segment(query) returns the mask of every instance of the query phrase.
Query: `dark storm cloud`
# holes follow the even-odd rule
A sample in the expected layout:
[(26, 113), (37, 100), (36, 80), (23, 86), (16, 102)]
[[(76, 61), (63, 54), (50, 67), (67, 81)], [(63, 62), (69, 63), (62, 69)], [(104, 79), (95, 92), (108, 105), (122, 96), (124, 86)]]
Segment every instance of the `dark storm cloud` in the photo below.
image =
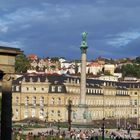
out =
[(71, 59), (80, 59), (80, 52), (81, 32), (86, 31), (88, 32), (88, 37), (87, 39), (89, 47), (88, 52), (88, 59), (92, 59), (99, 56), (114, 58), (123, 57), (134, 56), (139, 55), (138, 53), (140, 49), (139, 47), (140, 29), (140, 19), (138, 13), (140, 13), (140, 0), (119, 0), (115, 1), (111, 0), (39, 0), (41, 1), (35, 0), (22, 1), (16, 0), (10, 0), (4, 1), (4, 0), (0, 2), (0, 3), (0, 44), (15, 47), (19, 47), (24, 50), (26, 54), (33, 53), (37, 53), (40, 57), (55, 56), (62, 56)]

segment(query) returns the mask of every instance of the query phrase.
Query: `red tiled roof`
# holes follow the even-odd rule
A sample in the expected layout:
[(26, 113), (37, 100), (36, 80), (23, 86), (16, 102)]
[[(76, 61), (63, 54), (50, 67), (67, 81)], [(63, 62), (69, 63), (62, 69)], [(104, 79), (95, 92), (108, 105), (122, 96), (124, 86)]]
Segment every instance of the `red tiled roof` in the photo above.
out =
[(27, 57), (31, 59), (33, 59), (34, 58), (38, 56), (35, 54), (29, 54)]

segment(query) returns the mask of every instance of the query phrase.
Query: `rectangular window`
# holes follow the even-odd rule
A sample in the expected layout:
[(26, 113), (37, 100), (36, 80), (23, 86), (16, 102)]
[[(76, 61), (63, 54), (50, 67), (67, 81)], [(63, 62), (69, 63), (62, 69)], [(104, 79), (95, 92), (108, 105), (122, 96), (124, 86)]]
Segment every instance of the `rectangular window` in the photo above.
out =
[(32, 117), (36, 117), (35, 116), (36, 112), (35, 114), (35, 109), (32, 109)]
[(59, 109), (58, 111), (58, 116), (60, 117), (61, 116), (60, 111)]
[(28, 118), (28, 110), (26, 109), (24, 113), (24, 118)]
[(16, 116), (20, 115), (19, 114), (18, 109), (16, 109)]
[(134, 105), (137, 105), (137, 100), (134, 100)]
[(137, 109), (134, 109), (134, 113), (136, 116), (137, 112)]
[(130, 99), (130, 105), (132, 105), (132, 99)]

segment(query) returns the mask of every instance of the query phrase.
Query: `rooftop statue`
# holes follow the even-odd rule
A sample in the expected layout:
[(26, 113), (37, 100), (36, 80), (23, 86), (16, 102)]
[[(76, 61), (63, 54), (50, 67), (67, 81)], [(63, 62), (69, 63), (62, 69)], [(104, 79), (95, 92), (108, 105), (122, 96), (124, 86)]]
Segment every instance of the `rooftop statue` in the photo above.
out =
[(82, 35), (82, 41), (85, 41), (86, 42), (87, 35), (88, 33), (87, 32), (83, 32)]

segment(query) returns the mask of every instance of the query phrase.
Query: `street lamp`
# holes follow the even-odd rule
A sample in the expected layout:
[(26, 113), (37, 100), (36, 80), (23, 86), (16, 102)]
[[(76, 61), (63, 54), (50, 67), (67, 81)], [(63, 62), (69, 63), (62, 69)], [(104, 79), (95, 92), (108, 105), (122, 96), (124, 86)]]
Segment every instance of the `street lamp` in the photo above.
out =
[(57, 125), (59, 131), (60, 129), (60, 120), (58, 118), (58, 124)]
[(103, 120), (102, 125), (102, 140), (104, 140), (104, 135), (105, 123), (104, 125), (105, 118), (103, 118), (102, 122)]
[(48, 121), (49, 115), (48, 110), (46, 113), (46, 121)]
[(68, 102), (68, 129), (70, 132), (71, 128), (71, 118), (72, 106), (72, 101), (70, 99)]

